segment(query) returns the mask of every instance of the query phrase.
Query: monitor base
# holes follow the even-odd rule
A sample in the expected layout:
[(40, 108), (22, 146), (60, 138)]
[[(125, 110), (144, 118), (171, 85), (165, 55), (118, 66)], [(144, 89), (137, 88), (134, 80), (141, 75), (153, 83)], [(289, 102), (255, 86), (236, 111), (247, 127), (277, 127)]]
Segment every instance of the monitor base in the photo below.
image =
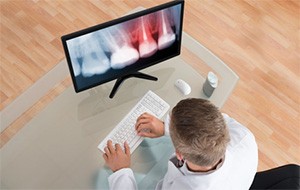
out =
[(135, 72), (137, 73), (132, 73), (119, 78), (117, 80), (109, 96), (109, 98), (113, 98), (115, 95), (120, 86), (123, 82), (125, 80), (132, 77), (144, 79), (148, 80), (157, 81), (158, 79), (159, 78), (149, 75), (139, 72)]

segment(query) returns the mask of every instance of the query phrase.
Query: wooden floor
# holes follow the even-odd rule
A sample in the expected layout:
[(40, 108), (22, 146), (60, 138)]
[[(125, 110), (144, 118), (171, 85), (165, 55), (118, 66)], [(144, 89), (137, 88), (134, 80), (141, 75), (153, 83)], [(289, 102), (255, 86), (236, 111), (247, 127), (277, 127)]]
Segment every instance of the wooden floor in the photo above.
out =
[[(259, 149), (259, 171), (288, 163), (300, 163), (300, 45), (300, 0), (226, 0), (222, 1), (200, 0), (185, 0), (184, 30), (217, 55), (235, 71), (240, 77), (239, 84), (221, 111), (227, 113), (245, 125), (255, 134)], [(46, 1), (32, 0), (0, 0), (1, 9), (0, 13), (1, 25), (1, 66), (0, 95), (1, 99), (0, 110), (3, 109), (64, 58), (60, 37), (65, 34), (116, 18), (139, 6), (148, 7), (154, 6), (167, 1), (163, 0), (129, 0), (125, 1), (117, 0), (91, 0), (87, 1), (79, 0), (50, 0)], [(5, 145), (31, 118), (67, 87), (71, 85), (70, 79), (66, 79), (33, 107), (1, 133), (1, 147)]]

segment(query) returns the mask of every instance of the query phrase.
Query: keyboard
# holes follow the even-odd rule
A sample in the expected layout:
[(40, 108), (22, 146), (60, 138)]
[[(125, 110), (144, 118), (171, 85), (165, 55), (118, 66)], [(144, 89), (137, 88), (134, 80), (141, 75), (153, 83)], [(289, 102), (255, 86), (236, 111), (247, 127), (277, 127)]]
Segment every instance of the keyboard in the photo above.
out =
[(98, 146), (98, 150), (99, 148), (104, 154), (104, 149), (107, 145), (107, 140), (112, 140), (112, 144), (114, 145), (117, 143), (119, 143), (124, 151), (124, 143), (126, 140), (130, 148), (131, 155), (143, 140), (145, 138), (138, 136), (135, 127), (136, 122), (138, 117), (142, 114), (146, 112), (153, 115), (160, 119), (164, 116), (164, 115), (170, 108), (169, 104), (153, 92), (150, 89), (141, 99), (131, 110), (120, 122), (101, 142)]

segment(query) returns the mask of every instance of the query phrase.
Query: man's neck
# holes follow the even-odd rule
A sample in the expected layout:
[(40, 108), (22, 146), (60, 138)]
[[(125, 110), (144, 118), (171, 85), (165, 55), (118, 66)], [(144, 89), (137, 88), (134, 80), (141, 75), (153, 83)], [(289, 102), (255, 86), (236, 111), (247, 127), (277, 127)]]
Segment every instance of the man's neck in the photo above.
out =
[(221, 158), (219, 161), (218, 161), (214, 164), (210, 166), (200, 166), (192, 163), (188, 161), (186, 161), (186, 162), (188, 169), (189, 170), (193, 172), (206, 172), (216, 169), (218, 165), (222, 160)]

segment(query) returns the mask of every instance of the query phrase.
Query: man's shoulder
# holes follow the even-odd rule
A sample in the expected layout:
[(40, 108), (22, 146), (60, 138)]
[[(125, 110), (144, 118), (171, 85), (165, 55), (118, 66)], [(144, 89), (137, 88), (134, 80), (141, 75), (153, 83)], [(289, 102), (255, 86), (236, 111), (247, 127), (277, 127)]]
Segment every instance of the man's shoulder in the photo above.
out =
[(230, 137), (230, 141), (229, 146), (233, 147), (247, 145), (256, 147), (257, 146), (256, 143), (255, 138), (251, 131), (240, 123), (234, 119), (230, 117), (226, 114), (223, 114), (224, 119), (229, 131)]
[(258, 149), (255, 138), (251, 131), (245, 126), (240, 123), (234, 119), (225, 114), (223, 114), (226, 123), (229, 130), (230, 137), (230, 141), (228, 145), (225, 157), (226, 167), (227, 165), (226, 175), (232, 171), (236, 171), (232, 174), (231, 172), (230, 178), (227, 178), (228, 182), (232, 185), (232, 189), (246, 189), (245, 187), (249, 188), (253, 180), (255, 174), (257, 170), (258, 158)]

